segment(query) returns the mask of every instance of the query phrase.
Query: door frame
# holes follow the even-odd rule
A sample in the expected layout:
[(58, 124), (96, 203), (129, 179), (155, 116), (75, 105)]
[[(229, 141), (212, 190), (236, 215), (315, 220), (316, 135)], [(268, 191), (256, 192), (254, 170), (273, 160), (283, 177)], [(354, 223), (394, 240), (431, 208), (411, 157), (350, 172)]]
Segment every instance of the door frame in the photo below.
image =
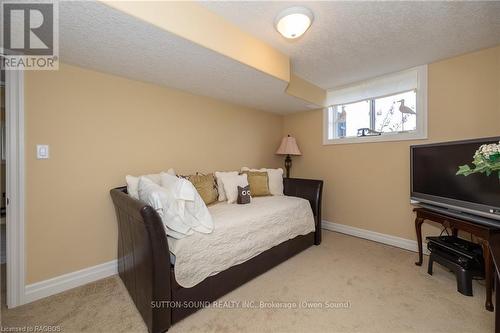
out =
[(6, 194), (7, 198), (6, 213), (7, 286), (7, 307), (12, 308), (25, 303), (25, 160), (24, 85), (24, 73), (20, 70), (5, 70), (6, 128)]

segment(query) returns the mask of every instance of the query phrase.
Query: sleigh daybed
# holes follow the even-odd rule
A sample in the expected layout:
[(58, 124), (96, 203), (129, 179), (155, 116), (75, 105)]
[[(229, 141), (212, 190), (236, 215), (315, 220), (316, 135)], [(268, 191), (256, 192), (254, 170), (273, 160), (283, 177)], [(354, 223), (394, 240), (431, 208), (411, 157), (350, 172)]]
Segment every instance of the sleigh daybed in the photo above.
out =
[(152, 207), (128, 195), (126, 187), (111, 189), (111, 195), (116, 211), (119, 232), (118, 247), (118, 265), (119, 275), (123, 282), (150, 332), (154, 333), (167, 331), (172, 325), (211, 302), (215, 300), (314, 244), (318, 246), (321, 242), (321, 202), (323, 181), (317, 180), (284, 178), (284, 195), (306, 199), (310, 204), (314, 221), (314, 231), (287, 240), (241, 263), (219, 272), (188, 288), (181, 286), (176, 279), (173, 259), (169, 249), (168, 241), (161, 218)]

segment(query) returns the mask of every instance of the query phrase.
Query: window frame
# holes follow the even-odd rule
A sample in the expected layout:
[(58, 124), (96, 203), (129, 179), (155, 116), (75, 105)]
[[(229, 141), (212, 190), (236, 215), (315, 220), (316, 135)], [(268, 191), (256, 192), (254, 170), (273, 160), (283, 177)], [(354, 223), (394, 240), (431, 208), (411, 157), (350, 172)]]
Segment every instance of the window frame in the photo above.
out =
[[(427, 106), (427, 65), (416, 67), (417, 73), (416, 102), (417, 112), (416, 117), (416, 130), (412, 131), (406, 131), (390, 133), (383, 133), (378, 136), (352, 137), (335, 138), (337, 126), (335, 120), (330, 121), (330, 110), (334, 105), (324, 108), (323, 113), (323, 145), (350, 144), (376, 142), (400, 141), (413, 140), (423, 140), (428, 138), (427, 127), (428, 123)], [(377, 99), (402, 93), (405, 91), (396, 91), (385, 96), (374, 96), (369, 98), (365, 98), (358, 101), (371, 100), (370, 107), (374, 107), (374, 100)], [(330, 125), (332, 126), (334, 138), (329, 139)], [(355, 103), (355, 101), (345, 104)]]

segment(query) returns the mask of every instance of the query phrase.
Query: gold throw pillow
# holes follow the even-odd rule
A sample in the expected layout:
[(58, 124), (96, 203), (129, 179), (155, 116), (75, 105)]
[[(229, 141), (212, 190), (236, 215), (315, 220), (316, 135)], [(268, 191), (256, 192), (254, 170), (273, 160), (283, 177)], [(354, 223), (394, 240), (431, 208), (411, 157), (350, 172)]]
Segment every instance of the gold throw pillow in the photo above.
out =
[(218, 197), (218, 194), (215, 181), (214, 175), (212, 174), (205, 175), (201, 174), (194, 175), (190, 175), (186, 177), (194, 186), (205, 203), (207, 205), (211, 204), (217, 201)]
[(251, 196), (255, 197), (260, 196), (266, 196), (270, 195), (268, 174), (267, 172), (248, 171), (244, 171), (241, 173), (247, 174), (247, 177), (250, 188)]

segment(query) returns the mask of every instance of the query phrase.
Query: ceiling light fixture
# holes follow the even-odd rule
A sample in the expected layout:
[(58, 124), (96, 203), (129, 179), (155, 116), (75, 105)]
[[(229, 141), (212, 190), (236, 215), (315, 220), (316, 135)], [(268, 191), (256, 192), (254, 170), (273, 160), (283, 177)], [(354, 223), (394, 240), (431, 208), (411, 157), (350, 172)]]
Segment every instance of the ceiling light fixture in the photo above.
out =
[(304, 34), (311, 25), (314, 17), (312, 11), (307, 8), (303, 7), (291, 7), (284, 10), (276, 17), (275, 22), (275, 26), (278, 32), (286, 38), (290, 39), (294, 39), (299, 37)]

